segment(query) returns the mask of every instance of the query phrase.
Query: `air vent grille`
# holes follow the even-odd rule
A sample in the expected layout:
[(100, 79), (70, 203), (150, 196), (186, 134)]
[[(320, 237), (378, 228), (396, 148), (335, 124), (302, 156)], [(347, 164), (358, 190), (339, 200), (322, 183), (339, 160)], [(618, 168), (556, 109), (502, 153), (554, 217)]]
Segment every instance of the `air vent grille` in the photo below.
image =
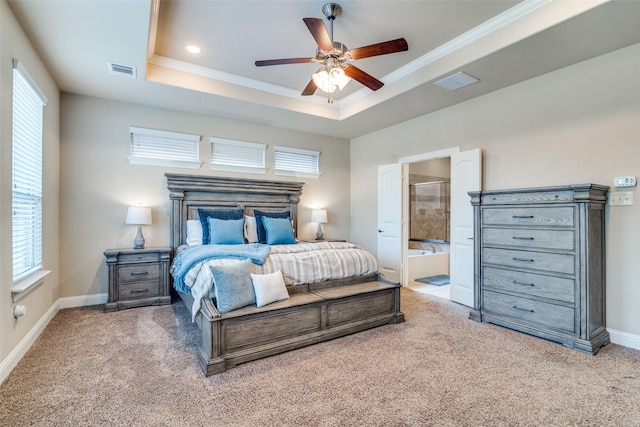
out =
[(435, 82), (434, 84), (444, 88), (451, 91), (454, 91), (463, 87), (479, 82), (480, 80), (463, 72), (458, 72), (452, 75)]
[(131, 78), (136, 78), (136, 68), (132, 66), (125, 65), (111, 62), (108, 62), (109, 72), (112, 74), (126, 77)]

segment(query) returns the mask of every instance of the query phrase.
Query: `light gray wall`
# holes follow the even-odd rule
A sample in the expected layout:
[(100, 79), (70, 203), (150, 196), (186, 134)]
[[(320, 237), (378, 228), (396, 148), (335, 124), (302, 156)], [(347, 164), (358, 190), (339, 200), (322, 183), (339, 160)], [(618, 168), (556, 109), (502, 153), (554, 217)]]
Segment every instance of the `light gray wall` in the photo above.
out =
[[(298, 237), (314, 239), (317, 225), (309, 223), (312, 208), (325, 207), (329, 214), (329, 221), (324, 228), (329, 238), (347, 238), (350, 230), (349, 179), (349, 141), (203, 115), (196, 115), (64, 93), (61, 99), (61, 192), (60, 205), (61, 245), (60, 287), (62, 297), (107, 293), (107, 273), (103, 253), (108, 248), (131, 248), (137, 227), (124, 224), (127, 206), (141, 204), (152, 208), (152, 225), (142, 227), (147, 247), (169, 245), (169, 199), (164, 172), (224, 176), (245, 177), (255, 179), (305, 181), (298, 214)], [(198, 170), (132, 165), (128, 161), (130, 146), (129, 129), (132, 126), (201, 135), (200, 158), (205, 164)], [(205, 163), (210, 157), (210, 141), (212, 136), (267, 144), (267, 167), (271, 170), (265, 175), (252, 175), (212, 172)], [(273, 175), (273, 145), (308, 149), (320, 152), (321, 177), (317, 179), (300, 179)]]
[[(353, 217), (351, 239), (376, 253), (377, 166), (397, 162), (399, 158), (457, 146), (464, 150), (480, 147), (483, 153), (484, 190), (556, 185), (576, 183), (595, 183), (611, 185), (615, 176), (640, 176), (640, 80), (636, 77), (640, 65), (640, 44), (629, 47), (525, 82), (432, 114), (426, 115), (379, 132), (354, 139), (351, 144), (351, 212)], [(640, 196), (634, 187), (635, 206), (606, 208), (607, 256), (607, 328), (640, 336), (640, 278)]]
[[(7, 357), (26, 336), (53, 305), (58, 297), (59, 232), (58, 228), (59, 210), (59, 90), (14, 17), (6, 2), (2, 0), (0, 4), (0, 108), (1, 112), (0, 119), (0, 368)], [(12, 62), (13, 58), (19, 59), (48, 100), (43, 116), (43, 269), (51, 271), (42, 284), (18, 302), (27, 307), (27, 314), (17, 319), (13, 317), (14, 302), (11, 295), (12, 281), (12, 247), (11, 230), (12, 194), (11, 190), (12, 174), (12, 99), (13, 73)]]

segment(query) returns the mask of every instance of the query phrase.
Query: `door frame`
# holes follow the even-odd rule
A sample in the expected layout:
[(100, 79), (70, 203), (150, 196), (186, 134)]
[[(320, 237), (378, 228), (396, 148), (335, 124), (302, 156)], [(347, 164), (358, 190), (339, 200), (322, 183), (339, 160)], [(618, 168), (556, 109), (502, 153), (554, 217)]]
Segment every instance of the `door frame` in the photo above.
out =
[[(453, 154), (457, 154), (461, 151), (459, 146), (443, 149), (399, 158), (398, 162), (404, 165), (443, 158), (451, 157)], [(409, 237), (409, 208), (408, 191), (403, 184), (402, 195), (402, 244), (404, 248), (408, 247)], [(402, 273), (401, 282), (402, 286), (408, 286), (408, 251), (403, 251), (404, 255), (402, 258)], [(403, 183), (409, 182), (409, 167), (403, 167)]]

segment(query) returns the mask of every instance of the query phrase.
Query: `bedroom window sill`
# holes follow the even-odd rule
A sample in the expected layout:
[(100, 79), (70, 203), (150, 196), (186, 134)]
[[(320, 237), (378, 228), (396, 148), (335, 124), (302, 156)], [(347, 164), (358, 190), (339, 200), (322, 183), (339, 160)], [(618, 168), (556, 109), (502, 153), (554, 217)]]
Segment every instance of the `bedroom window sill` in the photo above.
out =
[(136, 165), (155, 166), (170, 167), (192, 169), (200, 169), (202, 163), (194, 161), (173, 160), (167, 159), (156, 159), (139, 157), (133, 156), (129, 156), (128, 159), (130, 164)]
[(267, 170), (266, 168), (254, 167), (250, 167), (230, 165), (225, 165), (215, 164), (209, 163), (210, 170), (214, 170), (228, 172), (234, 172), (252, 174), (262, 174), (262, 175), (266, 174)]
[(49, 270), (40, 270), (28, 276), (22, 280), (16, 283), (12, 287), (12, 298), (14, 302), (17, 302), (25, 296), (44, 282), (44, 278), (52, 271)]
[(276, 169), (273, 171), (274, 175), (281, 176), (286, 176), (302, 178), (318, 178), (322, 175), (320, 173), (304, 172), (289, 171), (283, 170), (278, 170)]

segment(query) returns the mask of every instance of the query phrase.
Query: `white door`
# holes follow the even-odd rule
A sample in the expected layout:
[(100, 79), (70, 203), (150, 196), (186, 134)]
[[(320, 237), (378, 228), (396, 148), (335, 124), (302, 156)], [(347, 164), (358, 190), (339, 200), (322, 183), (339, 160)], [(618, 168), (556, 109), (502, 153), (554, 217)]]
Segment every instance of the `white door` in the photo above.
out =
[(402, 239), (402, 163), (387, 165), (378, 166), (378, 226), (377, 251), (379, 268), (382, 275), (386, 278), (395, 282), (401, 282), (403, 248)]
[(454, 154), (451, 157), (451, 216), (450, 273), (450, 299), (461, 304), (472, 307), (474, 303), (474, 248), (473, 209), (468, 195), (468, 191), (479, 191), (481, 187), (481, 153), (479, 148)]

